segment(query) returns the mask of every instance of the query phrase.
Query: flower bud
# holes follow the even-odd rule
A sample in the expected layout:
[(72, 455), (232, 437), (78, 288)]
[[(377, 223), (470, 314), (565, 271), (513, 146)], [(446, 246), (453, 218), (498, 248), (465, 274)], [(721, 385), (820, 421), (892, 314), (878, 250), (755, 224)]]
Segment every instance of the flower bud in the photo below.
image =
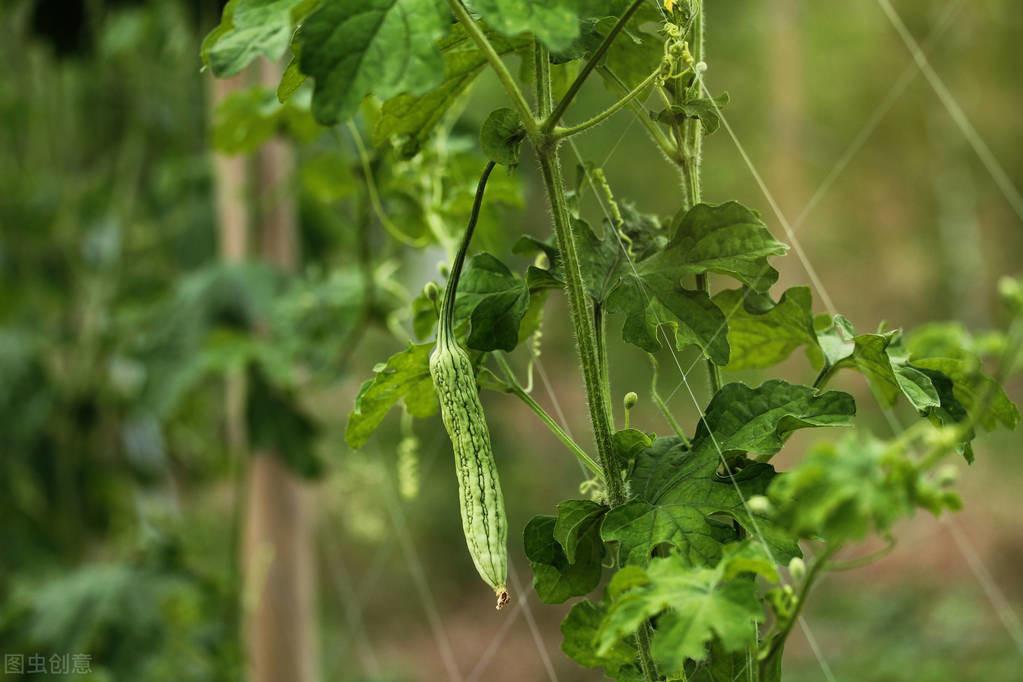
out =
[(751, 513), (765, 514), (769, 513), (772, 508), (771, 504), (767, 497), (760, 495), (756, 495), (749, 498), (747, 502), (747, 505)]
[(806, 566), (804, 560), (799, 557), (793, 557), (790, 561), (788, 567), (789, 572), (793, 580), (800, 583), (805, 577), (806, 573)]
[(638, 397), (637, 393), (633, 392), (628, 392), (624, 397), (624, 401), (623, 401), (625, 410), (630, 410), (635, 407), (638, 402)]
[(434, 281), (428, 281), (423, 289), (423, 293), (426, 298), (431, 301), (437, 301), (440, 295), (440, 288)]

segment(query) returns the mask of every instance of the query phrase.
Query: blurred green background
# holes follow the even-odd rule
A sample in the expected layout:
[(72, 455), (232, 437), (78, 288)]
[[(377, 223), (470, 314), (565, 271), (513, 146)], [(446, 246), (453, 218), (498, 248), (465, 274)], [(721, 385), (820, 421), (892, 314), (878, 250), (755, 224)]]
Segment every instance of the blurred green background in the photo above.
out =
[[(581, 670), (560, 653), (560, 608), (528, 602), (496, 614), (463, 548), (449, 448), (436, 419), (414, 426), (420, 442), (419, 494), (410, 500), (397, 492), (398, 416), (360, 453), (347, 450), (342, 435), (355, 392), (375, 364), (402, 347), (382, 325), (353, 321), (359, 284), (350, 271), (359, 248), (348, 200), (362, 166), (349, 135), (317, 130), (301, 109), (217, 110), (218, 88), (200, 68), (199, 44), (220, 15), (218, 3), (189, 0), (6, 0), (0, 8), (0, 468), (0, 654), (87, 654), (93, 680), (238, 680), (246, 675), (243, 623), (253, 607), (239, 576), (254, 557), (245, 555), (246, 456), (231, 431), (230, 386), (248, 360), (270, 353), (289, 380), (250, 374), (247, 446), (284, 442), (282, 461), (302, 482), (311, 556), (314, 667), (329, 680), (597, 680), (599, 672)], [(875, 2), (716, 0), (708, 5), (709, 85), (732, 94), (727, 120), (797, 235), (835, 305), (861, 329), (952, 319), (979, 331), (996, 324), (995, 281), (1023, 270), (1023, 225)], [(962, 474), (966, 509), (948, 524), (922, 516), (900, 529), (895, 550), (866, 569), (827, 576), (807, 613), (808, 628), (838, 681), (1018, 680), (1023, 661), (1018, 615), (1023, 609), (1020, 434), (981, 440), (976, 463)], [(1023, 12), (1017, 0), (900, 0), (894, 3), (945, 83), (1016, 186), (1023, 185)], [(216, 196), (228, 156), (213, 148), (246, 150), (279, 130), (287, 134), (297, 168), (278, 191), (293, 197), (301, 262), (290, 274), (255, 265), (225, 265), (223, 197)], [(531, 579), (517, 539), (526, 521), (578, 489), (580, 470), (522, 406), (506, 395), (485, 395), (512, 528), (513, 588), (521, 595)], [(621, 117), (580, 139), (581, 156), (604, 166), (614, 190), (646, 212), (671, 214), (679, 204), (677, 179), (636, 125)], [(538, 377), (537, 398), (585, 435), (587, 417), (563, 300), (551, 297), (542, 358), (550, 394)], [(504, 251), (522, 231), (543, 237), (550, 231), (543, 198), (528, 153), (517, 184), (502, 177), (504, 206), (489, 212), (479, 244)], [(709, 202), (735, 198), (760, 210), (780, 238), (782, 228), (731, 137), (723, 129), (706, 141), (704, 194)], [(443, 249), (400, 250), (375, 226), (367, 247), (391, 260), (378, 277), (414, 295), (445, 258)], [(480, 123), (503, 99), (488, 75), (467, 100), (451, 139), (469, 147)], [(639, 351), (613, 344), (612, 379), (617, 394), (647, 386), (649, 368)], [(786, 655), (788, 680), (826, 679), (805, 635), (797, 632)], [(250, 188), (235, 201), (254, 223), (270, 219), (280, 196)], [(861, 381), (843, 376), (869, 426), (884, 434), (887, 427)], [(383, 188), (386, 211), (403, 220), (402, 175), (394, 171)], [(780, 259), (781, 288), (808, 281), (798, 258)], [(683, 424), (695, 424), (695, 408), (683, 389), (670, 402)], [(636, 418), (642, 428), (663, 429), (655, 410), (641, 404)], [(663, 358), (661, 392), (670, 393), (679, 377)], [(796, 357), (783, 370), (793, 380), (813, 379)], [(592, 107), (610, 98), (596, 82), (582, 100)], [(260, 178), (265, 164), (243, 155), (231, 157)], [(809, 441), (796, 437), (781, 457), (791, 463)], [(464, 221), (467, 199), (452, 203), (450, 219)], [(354, 325), (370, 326), (358, 346), (347, 335)], [(478, 163), (450, 174), (472, 178)]]

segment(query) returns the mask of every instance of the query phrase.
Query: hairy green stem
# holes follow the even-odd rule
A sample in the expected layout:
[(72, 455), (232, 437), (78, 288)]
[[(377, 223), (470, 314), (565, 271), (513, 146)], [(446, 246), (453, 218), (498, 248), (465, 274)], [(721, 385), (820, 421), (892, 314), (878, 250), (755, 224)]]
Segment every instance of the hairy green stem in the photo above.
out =
[(634, 88), (626, 93), (607, 109), (585, 121), (576, 125), (564, 127), (555, 127), (554, 136), (559, 139), (564, 139), (585, 131), (602, 123), (628, 105), (647, 89), (656, 79), (659, 75), (660, 69), (653, 72), (642, 81)]
[(603, 59), (609, 48), (645, 0), (633, 0), (604, 38), (598, 47), (589, 57), (572, 83), (551, 114), (544, 117), (541, 129), (544, 133), (550, 133), (563, 117), (568, 107), (592, 72)]
[[(701, 202), (701, 186), (702, 142), (703, 134), (702, 123), (698, 118), (685, 121), (682, 139), (682, 162), (681, 167), (691, 208)], [(694, 9), (695, 13), (692, 26), (692, 41), (691, 50), (696, 63), (704, 61), (704, 8), (701, 0)], [(720, 369), (709, 357), (706, 362), (712, 396), (717, 393), (723, 384)], [(697, 289), (710, 295), (709, 275), (705, 273), (696, 276)]]
[(501, 352), (494, 352), (493, 356), (498, 366), (501, 370), (507, 382), (507, 390), (518, 398), (537, 415), (548, 428), (572, 453), (590, 472), (599, 478), (603, 479), (603, 472), (601, 468), (564, 430), (556, 421), (522, 386)]
[(564, 182), (557, 151), (537, 152), (544, 183), (553, 215), (556, 236), (566, 272), (566, 285), (572, 320), (577, 342), (590, 416), (601, 464), (605, 473), (610, 503), (616, 506), (624, 503), (624, 492), (613, 449), (612, 426), (608, 420), (609, 408), (606, 403), (606, 391), (603, 385), (595, 330), (592, 324), (589, 301), (585, 292), (580, 263), (570, 222), (564, 190)]
[[(549, 144), (549, 134), (542, 134), (532, 139), (540, 167), (549, 204), (552, 212), (556, 237), (565, 270), (566, 287), (587, 398), (590, 417), (610, 504), (617, 507), (625, 502), (625, 492), (613, 447), (613, 424), (610, 418), (610, 390), (601, 367), (601, 353), (597, 330), (593, 323), (592, 308), (586, 292), (565, 194), (565, 185), (556, 144)], [(538, 108), (543, 116), (552, 100), (549, 72), (550, 67), (545, 48), (538, 45), (535, 52), (537, 71), (536, 75)], [(650, 652), (650, 624), (645, 622), (636, 637), (640, 663), (646, 682), (657, 682), (658, 678)], [(637, 0), (615, 26), (623, 25), (639, 5)], [(545, 120), (557, 124), (556, 115), (548, 114)], [(597, 63), (591, 56), (590, 68), (586, 70), (587, 75)], [(560, 104), (566, 106), (571, 97), (566, 96)], [(610, 43), (606, 41), (602, 45), (604, 53)], [(576, 82), (580, 87), (583, 79)]]
[(601, 388), (605, 392), (604, 401), (608, 411), (607, 419), (613, 428), (614, 422), (613, 402), (611, 396), (609, 369), (606, 346), (606, 322), (602, 305), (598, 303), (593, 303), (593, 316), (597, 355), (600, 369), (601, 381)]

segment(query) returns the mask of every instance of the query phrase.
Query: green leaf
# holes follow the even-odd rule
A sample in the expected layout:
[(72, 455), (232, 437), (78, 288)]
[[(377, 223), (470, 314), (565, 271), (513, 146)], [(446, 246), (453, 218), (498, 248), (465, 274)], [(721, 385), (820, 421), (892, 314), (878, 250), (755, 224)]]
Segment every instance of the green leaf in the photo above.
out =
[(821, 393), (810, 387), (795, 385), (779, 380), (771, 380), (754, 389), (741, 383), (728, 383), (713, 398), (697, 428), (693, 441), (694, 450), (709, 446), (727, 456), (736, 453), (764, 456), (771, 456), (779, 451), (791, 433), (799, 429), (851, 425), (856, 409), (852, 396), (838, 391), (828, 391)]
[(720, 126), (720, 117), (719, 110), (728, 104), (730, 100), (728, 93), (724, 93), (715, 99), (703, 98), (693, 99), (681, 104), (673, 104), (668, 108), (653, 115), (658, 122), (669, 124), (681, 124), (687, 119), (695, 119), (700, 121), (706, 135), (712, 135)]
[(865, 434), (851, 434), (837, 443), (820, 443), (811, 448), (799, 466), (776, 479), (770, 488), (769, 495), (776, 510), (776, 520), (801, 537), (823, 537), (832, 543), (861, 539), (871, 532), (886, 532), (898, 520), (909, 515), (913, 509), (911, 493), (916, 484), (912, 462), (900, 451), (891, 449), (888, 443)]
[(961, 322), (937, 322), (918, 327), (906, 335), (906, 348), (912, 358), (951, 358), (964, 360), (975, 356), (975, 343), (973, 337)]
[(585, 287), (591, 299), (597, 303), (604, 303), (618, 281), (625, 264), (624, 254), (620, 244), (616, 238), (606, 234), (602, 237), (596, 235), (588, 223), (582, 219), (574, 218), (572, 222), (572, 228)]
[(631, 470), (633, 464), (640, 452), (653, 444), (654, 436), (632, 428), (617, 431), (613, 434), (612, 441), (620, 469), (627, 471)]
[(728, 339), (730, 350), (728, 368), (734, 370), (770, 367), (784, 360), (799, 346), (817, 348), (817, 337), (814, 330), (810, 288), (805, 287), (795, 287), (786, 291), (777, 303), (764, 312), (750, 312), (744, 304), (752, 292), (748, 289), (725, 290), (714, 296), (713, 301), (723, 312), (728, 321)]
[(888, 406), (894, 405), (899, 395), (904, 395), (919, 412), (940, 405), (937, 391), (927, 376), (911, 367), (905, 366), (904, 360), (896, 360), (892, 358), (891, 352), (898, 337), (897, 333), (891, 332), (884, 334), (869, 334), (857, 335), (854, 339), (854, 349), (850, 358), (841, 362), (838, 366), (853, 366), (864, 374), (879, 397)]
[(281, 104), (274, 93), (259, 86), (235, 92), (221, 102), (215, 113), (213, 127), (213, 145), (217, 150), (230, 154), (240, 154), (253, 152), (279, 133), (284, 132), (301, 141), (312, 141), (320, 132), (320, 128), (307, 110), (293, 103)]
[(853, 325), (844, 316), (823, 314), (815, 317), (814, 322), (818, 343), (822, 353), (826, 367), (831, 367), (851, 356), (855, 348)]
[(426, 93), (441, 82), (443, 75), (443, 62), (436, 43), (445, 33), (447, 18), (440, 0), (366, 0), (362, 2), (327, 2), (306, 19), (299, 34), (301, 71), (315, 79), (313, 113), (322, 124), (332, 125), (351, 116), (365, 96), (370, 95), (385, 99), (407, 92), (414, 95)]
[(580, 19), (614, 13), (619, 7), (609, 7), (608, 3), (591, 0), (552, 0), (548, 2), (537, 2), (533, 0), (475, 0), (471, 5), (490, 26), (507, 36), (513, 36), (523, 33), (532, 33), (554, 52), (568, 48), (580, 34)]
[(345, 434), (346, 441), (350, 447), (358, 449), (363, 446), (383, 420), (389, 410), (399, 401), (403, 401), (410, 414), (420, 418), (428, 416), (437, 411), (438, 403), (429, 370), (429, 359), (434, 343), (411, 345), (405, 350), (390, 357), (387, 362), (374, 368), (376, 376), (362, 385), (355, 402), (355, 407), (349, 418)]
[[(640, 8), (621, 35), (612, 44), (605, 56), (603, 64), (629, 88), (634, 87), (655, 70), (659, 68), (664, 55), (664, 40), (662, 36), (640, 30), (640, 26), (647, 25), (658, 26), (663, 20), (652, 3)], [(596, 23), (594, 34), (587, 45), (592, 52), (616, 22), (614, 18), (606, 18)], [(608, 78), (607, 74), (601, 71), (606, 85), (615, 95), (620, 96), (623, 92), (617, 83)]]
[(572, 597), (589, 593), (598, 585), (602, 571), (603, 545), (599, 536), (598, 523), (591, 523), (574, 539), (575, 553), (575, 562), (569, 561), (562, 546), (554, 536), (558, 518), (551, 516), (535, 516), (528, 522), (524, 531), (525, 552), (533, 571), (533, 586), (539, 597), (544, 603), (562, 603)]
[(201, 51), (203, 60), (217, 78), (235, 75), (260, 55), (272, 61), (279, 59), (287, 48), (292, 36), (293, 28), (315, 5), (318, 0), (230, 0), (224, 8), (222, 22), (204, 39)]
[(607, 507), (596, 502), (588, 500), (568, 500), (557, 504), (558, 515), (553, 533), (554, 537), (561, 546), (569, 563), (575, 563), (579, 542), (598, 527), (607, 511)]
[(726, 652), (738, 651), (756, 641), (756, 623), (764, 621), (764, 611), (757, 597), (755, 582), (746, 576), (729, 577), (723, 564), (709, 569), (689, 566), (682, 557), (675, 555), (652, 560), (646, 572), (649, 582), (626, 592), (613, 602), (599, 629), (597, 639), (597, 655), (605, 655), (625, 638), (635, 633), (647, 620), (660, 614), (652, 644), (653, 658), (661, 670), (682, 670), (687, 660), (701, 661), (707, 658), (707, 646), (715, 639)]
[(595, 641), (602, 621), (606, 615), (606, 606), (587, 600), (583, 600), (573, 606), (561, 624), (561, 631), (563, 635), (562, 650), (567, 656), (582, 666), (590, 668), (603, 668), (609, 676), (616, 677), (619, 670), (634, 663), (637, 656), (637, 650), (631, 640), (622, 640), (615, 643), (602, 654), (596, 652)]
[(509, 167), (515, 167), (518, 163), (521, 145), (526, 133), (518, 114), (510, 108), (499, 108), (491, 113), (484, 122), (481, 128), (480, 137), (481, 149), (489, 158), (499, 164)]
[(279, 102), (286, 103), (304, 84), (308, 77), (301, 72), (298, 54), (301, 45), (297, 43), (293, 45), (293, 56), (284, 71), (280, 81), (276, 90), (276, 95)]
[(661, 314), (662, 310), (649, 292), (645, 291), (643, 281), (639, 278), (630, 274), (622, 278), (619, 284), (608, 298), (607, 307), (610, 313), (625, 313), (626, 317), (622, 330), (622, 339), (650, 353), (657, 353), (662, 347), (658, 334), (660, 324), (671, 324), (667, 314)]
[(644, 566), (659, 545), (670, 545), (692, 566), (712, 566), (720, 558), (722, 543), (735, 538), (732, 529), (711, 518), (722, 514), (730, 516), (749, 531), (762, 533), (780, 561), (798, 554), (798, 548), (766, 518), (758, 516), (754, 522), (747, 513), (743, 500), (764, 493), (775, 473), (768, 464), (751, 463), (735, 473), (735, 481), (718, 474), (721, 458), (712, 444), (704, 443), (698, 450), (688, 451), (678, 438), (660, 438), (638, 456), (630, 483), (635, 499), (610, 511), (604, 519), (601, 534), (606, 542), (619, 542), (623, 562)]
[(699, 346), (705, 355), (719, 365), (727, 364), (729, 355), (726, 321), (724, 315), (705, 292), (687, 290), (679, 285), (676, 278), (652, 274), (640, 278), (631, 273), (622, 277), (618, 286), (608, 298), (608, 309), (612, 312), (624, 312), (626, 316), (623, 332), (624, 340), (652, 353), (661, 349), (658, 333), (659, 324), (669, 324), (676, 329), (676, 345), (679, 351), (691, 343)]
[[(912, 360), (912, 366), (933, 378), (938, 379), (943, 376), (951, 382), (953, 398), (969, 413), (979, 408), (979, 401), (982, 396), (988, 395), (988, 407), (985, 413), (979, 416), (979, 424), (985, 429), (990, 431), (1000, 427), (1012, 430), (1020, 423), (1020, 414), (1016, 405), (1010, 400), (1002, 387), (989, 377), (979, 372), (973, 362), (949, 358), (922, 358)], [(947, 407), (946, 397), (942, 395), (941, 408)]]
[(246, 402), (246, 418), (251, 430), (250, 437), (253, 450), (267, 452), (280, 459), (293, 473), (308, 479), (315, 479), (323, 473), (323, 462), (317, 457), (314, 447), (318, 431), (315, 422), (300, 408), (297, 392), (289, 388), (275, 386), (264, 373), (257, 368), (248, 373), (248, 386)]
[[(417, 95), (407, 93), (398, 95), (383, 103), (379, 118), (373, 130), (373, 140), (376, 145), (394, 136), (406, 137), (412, 149), (418, 150), (447, 112), (458, 100), (459, 95), (468, 89), (476, 78), (487, 66), (487, 58), (459, 23), (452, 27), (450, 34), (439, 42), (438, 46), (443, 62), (443, 80), (434, 88)], [(510, 40), (485, 29), (486, 34), (498, 55), (505, 55), (522, 48), (526, 42), (522, 40)]]
[(470, 331), (467, 341), (468, 348), (481, 351), (513, 350), (519, 342), (520, 326), (529, 308), (530, 294), (526, 284), (512, 273), (501, 261), (487, 253), (480, 253), (470, 260), (459, 282), (456, 303), (456, 317), (470, 319)]
[(411, 303), (412, 323), (413, 332), (416, 338), (421, 341), (425, 341), (432, 336), (438, 320), (438, 312), (437, 303), (429, 299), (425, 292), (421, 291)]
[(729, 275), (758, 292), (765, 292), (777, 280), (778, 274), (767, 262), (767, 256), (784, 255), (788, 247), (774, 239), (757, 213), (736, 202), (730, 202), (719, 205), (698, 204), (688, 211), (679, 213), (673, 223), (674, 234), (664, 251), (643, 262), (640, 268), (642, 275), (655, 274), (678, 281), (685, 275), (713, 272)]

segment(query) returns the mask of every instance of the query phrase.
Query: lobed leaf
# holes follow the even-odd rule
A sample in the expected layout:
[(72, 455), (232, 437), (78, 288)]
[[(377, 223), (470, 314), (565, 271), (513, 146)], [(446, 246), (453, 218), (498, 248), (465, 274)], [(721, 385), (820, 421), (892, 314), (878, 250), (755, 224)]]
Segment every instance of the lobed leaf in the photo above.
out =
[(624, 639), (633, 634), (651, 618), (658, 617), (652, 644), (653, 658), (661, 670), (682, 671), (687, 661), (702, 661), (707, 658), (709, 645), (714, 641), (726, 652), (738, 651), (756, 641), (756, 624), (764, 619), (764, 611), (757, 596), (755, 583), (748, 575), (728, 570), (728, 558), (712, 568), (693, 567), (678, 555), (654, 559), (645, 572), (645, 581), (634, 581), (635, 587), (621, 591), (611, 604), (597, 634), (597, 655), (610, 653)]
[(520, 327), (529, 309), (530, 293), (525, 283), (517, 277), (497, 258), (487, 253), (480, 253), (470, 260), (459, 282), (456, 303), (456, 317), (470, 319), (470, 330), (467, 342), (469, 348), (480, 351), (513, 350), (519, 342)]
[(721, 309), (728, 321), (727, 333), (730, 350), (728, 368), (732, 370), (766, 368), (783, 361), (798, 347), (806, 345), (808, 350), (817, 348), (818, 340), (814, 330), (811, 293), (808, 287), (794, 287), (785, 292), (777, 303), (772, 305), (765, 311), (751, 312), (745, 304), (752, 292), (748, 289), (723, 290), (712, 298), (714, 303)]
[(608, 675), (617, 678), (621, 669), (634, 664), (638, 652), (631, 641), (620, 641), (611, 646), (602, 654), (597, 654), (595, 642), (600, 625), (606, 614), (606, 606), (587, 600), (583, 600), (573, 606), (561, 624), (561, 631), (563, 635), (562, 650), (567, 656), (584, 667), (593, 668), (603, 668)]

